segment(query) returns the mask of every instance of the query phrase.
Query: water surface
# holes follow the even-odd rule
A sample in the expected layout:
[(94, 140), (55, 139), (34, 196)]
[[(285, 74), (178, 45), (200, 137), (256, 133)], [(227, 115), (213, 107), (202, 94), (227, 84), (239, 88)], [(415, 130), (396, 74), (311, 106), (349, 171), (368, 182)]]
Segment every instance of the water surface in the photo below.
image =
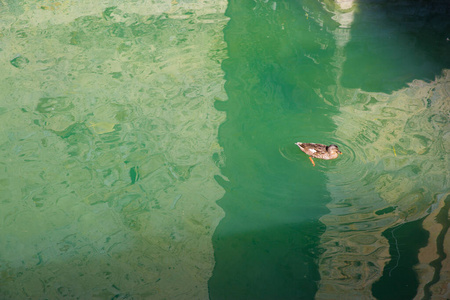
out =
[[(343, 10), (332, 2), (302, 1), (100, 1), (4, 1), (0, 1), (0, 206), (0, 296), (6, 299), (76, 298), (125, 299), (384, 299), (445, 297), (449, 259), (447, 254), (448, 230), (450, 122), (448, 4), (438, 1), (417, 4), (407, 1), (361, 1)], [(316, 161), (315, 168), (294, 142), (337, 143), (344, 154), (335, 161)]]
[[(224, 148), (226, 163), (222, 170), (228, 181), (220, 181), (227, 193), (218, 203), (227, 213), (214, 234), (216, 265), (210, 283), (210, 299), (344, 299), (414, 297), (427, 282), (431, 272), (439, 277), (439, 271), (427, 267), (426, 249), (443, 241), (428, 239), (427, 231), (413, 239), (396, 238), (394, 229), (440, 211), (448, 194), (449, 99), (448, 86), (448, 57), (443, 54), (450, 49), (445, 32), (449, 22), (437, 24), (435, 18), (442, 21), (449, 6), (438, 2), (421, 8), (406, 1), (394, 4), (377, 1), (356, 2), (354, 9), (341, 11), (333, 5), (322, 5), (314, 1), (264, 1), (250, 2), (230, 1), (227, 12), (230, 20), (224, 32), (230, 55), (223, 63), (227, 81), (225, 85), (229, 100), (215, 106), (227, 113), (227, 121), (220, 127), (219, 142)], [(293, 143), (298, 142), (337, 143), (345, 154), (335, 161), (318, 161), (315, 169)], [(416, 226), (405, 226), (402, 234), (415, 236)], [(397, 271), (407, 275), (403, 281), (396, 282)], [(435, 279), (434, 294), (444, 293)], [(424, 268), (427, 272), (416, 272), (412, 266)], [(382, 277), (374, 289), (370, 287)], [(400, 267), (391, 272), (397, 262)], [(404, 294), (394, 293), (400, 289)]]
[(226, 99), (221, 61), (225, 55), (222, 30), (227, 20), (223, 13), (226, 2), (180, 4), (168, 1), (153, 4), (147, 1), (98, 1), (1, 1), (0, 63), (2, 71), (0, 77), (0, 123), (1, 232), (0, 239), (1, 299), (121, 298), (148, 299), (207, 299), (207, 283), (214, 263), (211, 235), (224, 213), (215, 203), (223, 194), (223, 190), (213, 177), (220, 172), (212, 158), (213, 154), (222, 152), (217, 140), (218, 127), (226, 116), (212, 107), (217, 99)]

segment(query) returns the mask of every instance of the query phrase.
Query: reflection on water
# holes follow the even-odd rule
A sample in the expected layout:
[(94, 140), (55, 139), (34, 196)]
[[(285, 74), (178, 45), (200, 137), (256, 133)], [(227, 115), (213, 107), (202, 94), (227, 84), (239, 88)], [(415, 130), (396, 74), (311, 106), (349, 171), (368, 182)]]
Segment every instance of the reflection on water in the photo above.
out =
[[(434, 44), (417, 52), (400, 20), (394, 24), (383, 23), (380, 32), (371, 22), (365, 23), (365, 14), (381, 14), (377, 9), (361, 11), (357, 18), (352, 10), (330, 14), (334, 9), (311, 1), (256, 1), (242, 4), (238, 1), (230, 1), (228, 12), (231, 18), (225, 33), (231, 56), (224, 63), (229, 101), (221, 106), (230, 121), (221, 125), (220, 138), (227, 160), (222, 171), (231, 181), (222, 183), (227, 193), (219, 203), (227, 213), (214, 235), (216, 262), (214, 274), (210, 281), (210, 295), (212, 299), (243, 298), (267, 299), (284, 298), (350, 299), (373, 298), (372, 283), (378, 281), (391, 258), (400, 259), (399, 266), (404, 266), (403, 257), (390, 257), (396, 248), (396, 237), (388, 240), (383, 233), (399, 234), (392, 227), (422, 219), (439, 208), (448, 192), (448, 84), (448, 72), (444, 73), (433, 82), (414, 81), (404, 88), (414, 78), (424, 78), (442, 69)], [(345, 154), (334, 161), (319, 161), (314, 169), (293, 143), (297, 141), (337, 143)], [(376, 35), (389, 33), (394, 42), (383, 49), (382, 54), (389, 52), (388, 59), (380, 65), (380, 55), (371, 44), (379, 44), (376, 39), (366, 39), (365, 32)], [(423, 286), (429, 282), (406, 281), (402, 287), (411, 296), (419, 284)], [(306, 227), (307, 219), (319, 218), (327, 227), (322, 235), (322, 224)], [(416, 252), (424, 243), (423, 233), (419, 242), (404, 238)], [(393, 280), (384, 278), (380, 287), (382, 296), (391, 296), (382, 283)], [(413, 276), (414, 257), (406, 267)], [(416, 62), (421, 64), (405, 67), (405, 62)], [(282, 255), (280, 250), (292, 251), (293, 255)], [(314, 273), (318, 263), (320, 282)], [(425, 32), (413, 32), (419, 39)], [(369, 93), (361, 90), (361, 86), (373, 90)], [(291, 228), (299, 232), (299, 236), (292, 235)], [(403, 13), (400, 8), (390, 14)], [(380, 1), (372, 1), (378, 9)], [(326, 202), (329, 212), (322, 210)], [(374, 72), (367, 72), (367, 64)], [(272, 153), (278, 149), (278, 157)]]
[[(348, 88), (360, 88), (367, 91), (388, 93), (405, 87), (407, 83), (417, 79), (432, 79), (444, 68), (450, 68), (450, 58), (448, 54), (449, 45), (448, 34), (450, 27), (448, 15), (450, 8), (448, 1), (436, 0), (423, 1), (403, 0), (392, 1), (382, 0), (361, 0), (354, 3), (356, 7), (351, 27), (351, 39), (345, 47), (346, 61), (344, 65), (344, 72), (340, 84)], [(351, 2), (348, 0), (336, 0), (344, 2)]]
[(221, 150), (217, 142), (217, 130), (225, 115), (213, 108), (214, 101), (226, 98), (223, 89), (223, 75), (219, 65), (225, 54), (222, 30), (227, 21), (223, 14), (226, 1), (191, 3), (137, 1), (119, 4), (114, 1), (28, 1), (1, 1), (0, 6), (1, 21), (0, 130), (0, 170), (1, 228), (0, 242), (1, 296), (6, 299), (21, 299), (29, 297), (60, 298), (115, 298), (140, 297), (207, 299), (207, 282), (213, 267), (211, 236), (224, 212), (214, 203), (224, 192), (214, 179), (219, 170), (212, 158), (214, 153), (219, 158)]
[[(402, 15), (383, 16), (386, 10), (378, 10), (364, 24), (366, 10), (355, 15), (348, 0), (339, 1), (347, 11), (330, 14), (333, 9), (314, 0), (294, 1), (230, 1), (228, 12), (232, 18), (225, 31), (230, 57), (220, 66), (226, 55), (223, 30), (226, 24), (225, 1), (100, 1), (0, 1), (0, 127), (0, 223), (0, 245), (1, 297), (16, 300), (40, 295), (44, 298), (164, 298), (168, 299), (279, 298), (371, 298), (374, 281), (381, 291), (396, 267), (404, 265), (400, 253), (406, 229), (414, 220), (430, 233), (430, 239), (418, 256), (420, 281), (405, 283), (419, 286), (418, 296), (445, 295), (448, 242), (448, 228), (449, 160), (449, 71), (445, 71), (432, 82), (416, 80), (441, 71), (440, 57), (449, 46), (431, 33), (430, 49), (417, 37), (400, 28)], [(345, 154), (334, 161), (320, 161), (314, 168), (293, 142), (337, 143)], [(214, 275), (211, 237), (224, 213), (215, 203), (217, 199), (227, 214), (213, 236), (216, 259)], [(388, 47), (373, 37), (393, 32)], [(381, 15), (382, 31), (371, 24)], [(417, 50), (415, 40), (420, 41), (419, 51), (409, 55), (405, 48)], [(225, 96), (222, 66), (227, 74), (227, 92)], [(222, 172), (229, 179), (216, 184)]]
[[(406, 78), (421, 78), (430, 76), (448, 62), (447, 58), (439, 54), (449, 48), (445, 43), (444, 29), (449, 27), (447, 21), (423, 37), (421, 32), (431, 21), (423, 16), (443, 16), (446, 4), (438, 3), (426, 8), (407, 5), (407, 1), (396, 3), (394, 7), (388, 2), (364, 1), (358, 4), (358, 15), (354, 16), (355, 9), (335, 12), (333, 18), (341, 25), (333, 32), (337, 43), (334, 62), (338, 69), (336, 76), (338, 84), (336, 96), (340, 106), (339, 114), (332, 117), (337, 126), (335, 143), (341, 146), (343, 152), (336, 164), (322, 170), (328, 177), (327, 188), (330, 192), (332, 200), (327, 206), (331, 212), (320, 219), (328, 227), (320, 240), (324, 251), (319, 263), (321, 278), (316, 299), (355, 299), (379, 297), (383, 299), (417, 294), (417, 298), (441, 295), (445, 297), (448, 278), (445, 274), (445, 249), (439, 256), (431, 255), (432, 251), (448, 242), (450, 237), (445, 237), (446, 226), (432, 220), (436, 214), (448, 213), (448, 209), (443, 208), (448, 193), (450, 164), (448, 158), (449, 140), (449, 72), (445, 71), (431, 83), (415, 80), (407, 87), (388, 94), (380, 91), (392, 91), (393, 87), (405, 86)], [(417, 259), (417, 253), (408, 252), (414, 257), (408, 262), (408, 255), (400, 255), (401, 247), (418, 250), (426, 240), (397, 239), (394, 234), (399, 226), (428, 216), (422, 225), (431, 235), (427, 245)], [(400, 269), (403, 275), (401, 282), (391, 273), (399, 265), (410, 269)], [(419, 283), (416, 279), (412, 267), (420, 259)], [(374, 36), (393, 39), (387, 45)], [(369, 93), (348, 86), (378, 91)], [(422, 22), (411, 24), (412, 19), (416, 20), (420, 15)], [(419, 236), (409, 229), (403, 234)], [(375, 291), (371, 291), (372, 283), (377, 282)], [(405, 242), (399, 249), (398, 240)], [(407, 46), (409, 51), (398, 51)], [(389, 64), (389, 71), (382, 68)], [(417, 44), (411, 43), (411, 39), (417, 40)], [(394, 59), (401, 53), (401, 59)]]
[[(422, 218), (434, 210), (448, 191), (449, 183), (449, 165), (447, 149), (449, 127), (448, 116), (450, 97), (448, 92), (450, 73), (447, 71), (433, 83), (415, 81), (407, 88), (395, 92), (390, 95), (347, 90), (342, 90), (340, 114), (334, 118), (337, 125), (336, 135), (344, 146), (344, 153), (351, 157), (347, 160), (340, 160), (333, 171), (328, 173), (329, 182), (327, 186), (333, 200), (329, 205), (330, 213), (320, 219), (328, 226), (322, 238), (322, 245), (326, 250), (321, 259), (322, 293), (332, 293), (342, 289), (346, 291), (358, 289), (358, 298), (363, 289), (370, 296), (370, 291), (366, 287), (380, 276), (385, 263), (389, 260), (388, 243), (380, 234), (389, 227)], [(346, 153), (345, 148), (353, 150)]]

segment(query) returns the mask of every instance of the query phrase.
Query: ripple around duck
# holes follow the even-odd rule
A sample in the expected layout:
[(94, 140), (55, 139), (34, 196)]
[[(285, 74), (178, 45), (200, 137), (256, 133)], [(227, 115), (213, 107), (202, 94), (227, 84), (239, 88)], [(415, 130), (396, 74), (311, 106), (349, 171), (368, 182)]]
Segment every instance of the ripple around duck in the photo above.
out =
[[(328, 161), (317, 159), (315, 160), (316, 168), (323, 172), (330, 173), (340, 173), (343, 171), (349, 172), (346, 175), (354, 174), (351, 176), (344, 176), (350, 180), (354, 180), (355, 175), (358, 177), (367, 161), (364, 150), (357, 144), (350, 141), (345, 141), (341, 139), (335, 138), (326, 142), (329, 144), (337, 144), (342, 153), (337, 159)], [(302, 152), (294, 142), (290, 141), (286, 141), (283, 145), (279, 147), (279, 153), (286, 159), (290, 161), (304, 161), (307, 155)]]
[(302, 159), (302, 157), (298, 154), (300, 153), (301, 154), (302, 153), (298, 147), (294, 144), (296, 143), (292, 143), (292, 145), (290, 144), (283, 144), (283, 146), (280, 146), (279, 149), (279, 153), (286, 159), (290, 161), (301, 161)]

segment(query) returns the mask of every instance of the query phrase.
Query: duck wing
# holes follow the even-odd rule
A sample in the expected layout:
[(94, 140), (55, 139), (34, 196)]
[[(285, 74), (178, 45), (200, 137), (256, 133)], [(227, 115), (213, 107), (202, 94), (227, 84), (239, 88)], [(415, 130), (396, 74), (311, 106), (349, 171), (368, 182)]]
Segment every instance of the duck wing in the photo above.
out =
[(322, 158), (326, 153), (327, 155), (327, 146), (322, 144), (310, 143), (297, 143), (298, 147), (305, 153), (308, 155), (319, 158)]

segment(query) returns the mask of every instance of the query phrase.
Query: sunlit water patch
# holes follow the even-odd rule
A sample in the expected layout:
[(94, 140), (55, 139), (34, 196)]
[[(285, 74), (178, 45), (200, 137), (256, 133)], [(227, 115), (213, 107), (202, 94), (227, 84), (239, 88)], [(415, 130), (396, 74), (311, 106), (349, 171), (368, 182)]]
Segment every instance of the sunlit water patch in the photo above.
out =
[(207, 299), (207, 282), (214, 264), (210, 237), (224, 213), (215, 203), (224, 193), (213, 178), (220, 173), (213, 156), (220, 160), (221, 149), (217, 142), (217, 131), (225, 116), (212, 107), (215, 101), (226, 100), (221, 62), (225, 55), (222, 31), (227, 21), (224, 15), (225, 2), (178, 3), (174, 1), (151, 2), (83, 1), (5, 1), (1, 2), (0, 77), (0, 156), (0, 200), (0, 244), (1, 296), (6, 299), (41, 298), (136, 298)]
[(401, 257), (390, 258), (388, 240), (381, 235), (385, 230), (396, 225), (420, 219), (431, 213), (441, 205), (449, 191), (449, 121), (450, 101), (449, 86), (450, 72), (445, 72), (433, 82), (413, 81), (409, 87), (390, 94), (368, 93), (356, 90), (341, 90), (339, 95), (341, 104), (340, 114), (333, 118), (337, 125), (336, 135), (343, 146), (342, 159), (348, 151), (350, 157), (339, 162), (326, 172), (329, 179), (327, 186), (333, 200), (328, 206), (330, 213), (320, 219), (328, 227), (321, 239), (321, 245), (325, 250), (320, 262), (321, 281), (318, 297), (324, 298), (342, 293), (347, 299), (352, 298), (371, 297), (370, 285), (379, 279), (387, 262), (392, 259), (401, 259)]

